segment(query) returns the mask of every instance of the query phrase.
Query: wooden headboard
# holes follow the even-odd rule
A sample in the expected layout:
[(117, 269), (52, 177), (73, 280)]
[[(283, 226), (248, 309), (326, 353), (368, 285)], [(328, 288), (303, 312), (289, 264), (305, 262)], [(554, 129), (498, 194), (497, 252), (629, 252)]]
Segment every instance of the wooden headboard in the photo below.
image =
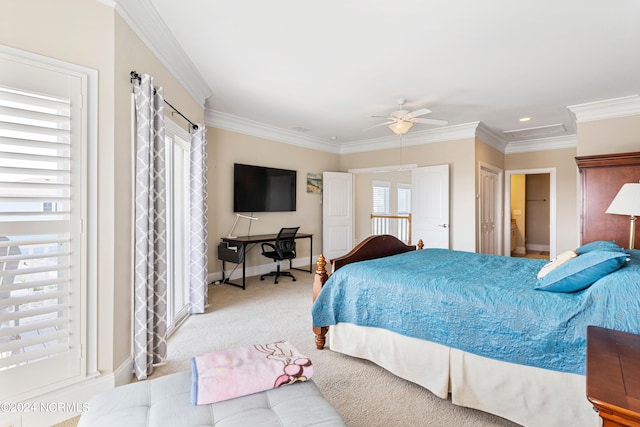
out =
[[(576, 157), (576, 162), (580, 173), (581, 195), (581, 244), (596, 240), (615, 240), (620, 246), (629, 247), (629, 218), (622, 215), (606, 214), (605, 211), (623, 184), (627, 183), (640, 182), (640, 152), (585, 156)], [(640, 233), (636, 233), (634, 248), (640, 247)]]

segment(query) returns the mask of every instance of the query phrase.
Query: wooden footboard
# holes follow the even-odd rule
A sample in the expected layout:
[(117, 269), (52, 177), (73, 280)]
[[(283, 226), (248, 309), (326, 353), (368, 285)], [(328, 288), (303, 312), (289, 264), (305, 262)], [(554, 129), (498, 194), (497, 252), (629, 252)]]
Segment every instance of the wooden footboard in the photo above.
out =
[[(331, 260), (331, 271), (332, 273), (341, 267), (350, 263), (389, 256), (424, 248), (423, 241), (419, 240), (417, 245), (407, 245), (392, 235), (376, 235), (369, 237), (356, 246), (351, 252), (341, 257)], [(329, 276), (325, 267), (327, 263), (322, 253), (318, 259), (316, 272), (313, 285), (313, 301), (315, 301), (319, 293), (326, 282)], [(329, 329), (329, 326), (317, 326), (313, 325), (313, 329), (315, 336), (315, 342), (317, 349), (323, 349), (326, 341), (326, 335)]]

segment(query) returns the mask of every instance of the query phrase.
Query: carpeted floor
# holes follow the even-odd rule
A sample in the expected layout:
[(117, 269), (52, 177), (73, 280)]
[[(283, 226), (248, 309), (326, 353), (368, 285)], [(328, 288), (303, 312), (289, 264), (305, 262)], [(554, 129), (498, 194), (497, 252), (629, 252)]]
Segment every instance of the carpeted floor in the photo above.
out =
[[(399, 378), (370, 362), (315, 348), (310, 313), (312, 294), (312, 274), (296, 271), (297, 282), (282, 277), (277, 285), (271, 280), (260, 281), (257, 277), (248, 279), (246, 290), (222, 284), (210, 286), (207, 313), (190, 317), (169, 340), (168, 359), (164, 365), (157, 367), (151, 378), (189, 369), (189, 361), (192, 356), (209, 351), (271, 342), (283, 339), (289, 341), (299, 350), (310, 358), (314, 365), (314, 381), (324, 395), (342, 415), (351, 427), (373, 427), (380, 426), (487, 427), (492, 426), (513, 427), (517, 425), (503, 419), (478, 411), (453, 405), (450, 401), (438, 398), (425, 389)], [(74, 427), (74, 422), (63, 427)]]

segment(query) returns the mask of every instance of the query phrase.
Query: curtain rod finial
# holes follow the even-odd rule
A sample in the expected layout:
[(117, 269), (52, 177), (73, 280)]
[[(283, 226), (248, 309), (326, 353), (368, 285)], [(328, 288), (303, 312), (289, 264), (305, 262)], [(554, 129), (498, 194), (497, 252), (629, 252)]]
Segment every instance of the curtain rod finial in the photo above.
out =
[(139, 83), (141, 83), (141, 77), (135, 70), (130, 72), (130, 80), (132, 84), (134, 80), (138, 80)]

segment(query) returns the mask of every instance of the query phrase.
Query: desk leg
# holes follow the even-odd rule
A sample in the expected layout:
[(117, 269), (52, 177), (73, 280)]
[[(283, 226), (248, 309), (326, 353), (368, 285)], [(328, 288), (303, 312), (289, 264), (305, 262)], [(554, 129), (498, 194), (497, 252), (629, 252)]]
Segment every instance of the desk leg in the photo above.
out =
[(313, 245), (313, 237), (309, 235), (310, 243), (309, 266), (309, 270), (301, 269), (303, 268), (292, 267), (292, 261), (291, 259), (289, 260), (290, 266), (289, 268), (292, 269), (305, 272), (313, 273), (313, 249), (312, 251)]
[(309, 266), (309, 272), (311, 273), (313, 270), (312, 265), (313, 267), (313, 259), (312, 261), (313, 253), (313, 249), (312, 251), (313, 245), (313, 238), (314, 237), (310, 236), (310, 247)]
[(243, 254), (242, 271), (242, 288), (243, 290), (246, 289), (246, 282), (245, 284), (246, 274), (245, 268), (246, 262), (246, 245), (243, 244), (242, 247)]

